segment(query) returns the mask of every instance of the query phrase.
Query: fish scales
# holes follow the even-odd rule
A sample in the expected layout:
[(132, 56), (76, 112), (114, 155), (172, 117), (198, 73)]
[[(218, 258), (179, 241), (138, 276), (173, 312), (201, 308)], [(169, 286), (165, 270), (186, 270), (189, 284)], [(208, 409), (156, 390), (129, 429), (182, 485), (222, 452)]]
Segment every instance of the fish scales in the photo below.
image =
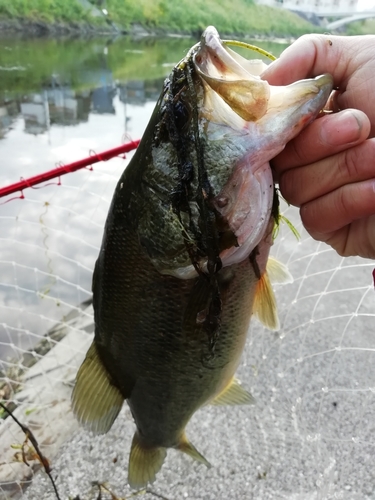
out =
[(129, 459), (128, 480), (132, 487), (139, 488), (154, 480), (165, 459), (167, 448), (176, 448), (208, 466), (208, 462), (187, 439), (184, 430), (192, 415), (205, 404), (249, 404), (254, 402), (252, 396), (234, 379), (253, 313), (269, 328), (278, 329), (276, 306), (270, 280), (287, 281), (290, 275), (283, 266), (269, 258), (277, 207), (269, 162), (323, 107), (332, 87), (332, 77), (326, 75), (280, 88), (272, 87), (251, 72), (256, 68), (222, 42), (215, 28), (208, 27), (201, 40), (174, 69), (167, 80), (140, 145), (117, 185), (107, 219), (101, 248), (93, 275), (93, 300), (95, 319), (95, 338), (78, 373), (72, 396), (73, 411), (84, 426), (97, 433), (107, 432), (127, 399), (136, 425)]

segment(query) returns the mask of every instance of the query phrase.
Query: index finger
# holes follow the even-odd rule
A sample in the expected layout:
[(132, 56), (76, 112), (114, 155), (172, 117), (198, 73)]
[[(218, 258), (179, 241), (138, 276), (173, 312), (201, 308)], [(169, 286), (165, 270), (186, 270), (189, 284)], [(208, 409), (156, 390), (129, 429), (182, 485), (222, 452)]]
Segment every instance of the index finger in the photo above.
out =
[(362, 37), (350, 37), (319, 35), (313, 35), (304, 35), (291, 45), (281, 54), (280, 58), (273, 62), (261, 75), (262, 79), (266, 80), (272, 85), (287, 85), (300, 79), (313, 77), (328, 72), (334, 77), (334, 87), (340, 87), (344, 83), (351, 71), (353, 59), (356, 61), (359, 49), (358, 46)]

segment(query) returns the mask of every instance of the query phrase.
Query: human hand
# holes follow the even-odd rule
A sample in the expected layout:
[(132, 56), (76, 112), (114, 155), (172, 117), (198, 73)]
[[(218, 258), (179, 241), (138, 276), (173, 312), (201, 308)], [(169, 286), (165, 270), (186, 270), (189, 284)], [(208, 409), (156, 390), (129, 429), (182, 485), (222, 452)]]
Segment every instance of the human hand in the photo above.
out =
[(285, 85), (302, 78), (313, 77), (326, 72), (331, 73), (334, 79), (334, 87), (338, 89), (333, 96), (330, 105), (334, 112), (313, 122), (273, 160), (272, 165), (282, 194), (289, 203), (299, 207), (303, 223), (313, 238), (328, 243), (342, 256), (358, 255), (375, 259), (375, 36), (344, 37), (320, 35), (305, 35), (295, 42), (261, 76), (274, 85)]

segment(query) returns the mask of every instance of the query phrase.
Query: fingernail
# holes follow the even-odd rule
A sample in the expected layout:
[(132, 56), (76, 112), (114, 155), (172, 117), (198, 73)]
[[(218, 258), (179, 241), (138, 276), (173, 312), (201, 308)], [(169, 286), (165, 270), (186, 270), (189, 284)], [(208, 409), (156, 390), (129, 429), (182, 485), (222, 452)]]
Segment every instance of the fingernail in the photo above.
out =
[(323, 142), (331, 146), (339, 146), (345, 144), (355, 143), (360, 137), (363, 123), (362, 122), (362, 114), (353, 110), (345, 110), (328, 116), (327, 116), (322, 124), (320, 134)]

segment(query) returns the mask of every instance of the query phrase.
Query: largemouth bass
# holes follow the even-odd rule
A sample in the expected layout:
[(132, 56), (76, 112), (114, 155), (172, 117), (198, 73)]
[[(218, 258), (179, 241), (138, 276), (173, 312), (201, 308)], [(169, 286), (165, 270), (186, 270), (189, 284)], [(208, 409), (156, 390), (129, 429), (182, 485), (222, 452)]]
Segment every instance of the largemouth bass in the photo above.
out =
[(268, 259), (277, 209), (270, 160), (315, 117), (326, 101), (332, 88), (332, 79), (329, 74), (283, 87), (273, 87), (259, 77), (263, 64), (249, 61), (227, 47), (212, 26), (203, 33), (201, 40), (173, 70), (164, 87), (141, 143), (117, 185), (106, 223), (102, 245), (93, 275), (93, 300), (95, 316), (95, 338), (78, 373), (72, 397), (73, 412), (84, 426), (97, 433), (107, 433), (125, 401), (129, 404), (136, 426), (130, 453), (128, 473), (129, 484), (136, 489), (153, 481), (165, 458), (167, 448), (175, 448), (208, 465), (207, 461), (187, 439), (184, 430), (192, 415), (205, 404), (249, 404), (253, 397), (234, 379), (253, 313), (269, 328), (278, 329), (278, 319), (270, 278), (287, 279), (288, 273), (282, 266)]

